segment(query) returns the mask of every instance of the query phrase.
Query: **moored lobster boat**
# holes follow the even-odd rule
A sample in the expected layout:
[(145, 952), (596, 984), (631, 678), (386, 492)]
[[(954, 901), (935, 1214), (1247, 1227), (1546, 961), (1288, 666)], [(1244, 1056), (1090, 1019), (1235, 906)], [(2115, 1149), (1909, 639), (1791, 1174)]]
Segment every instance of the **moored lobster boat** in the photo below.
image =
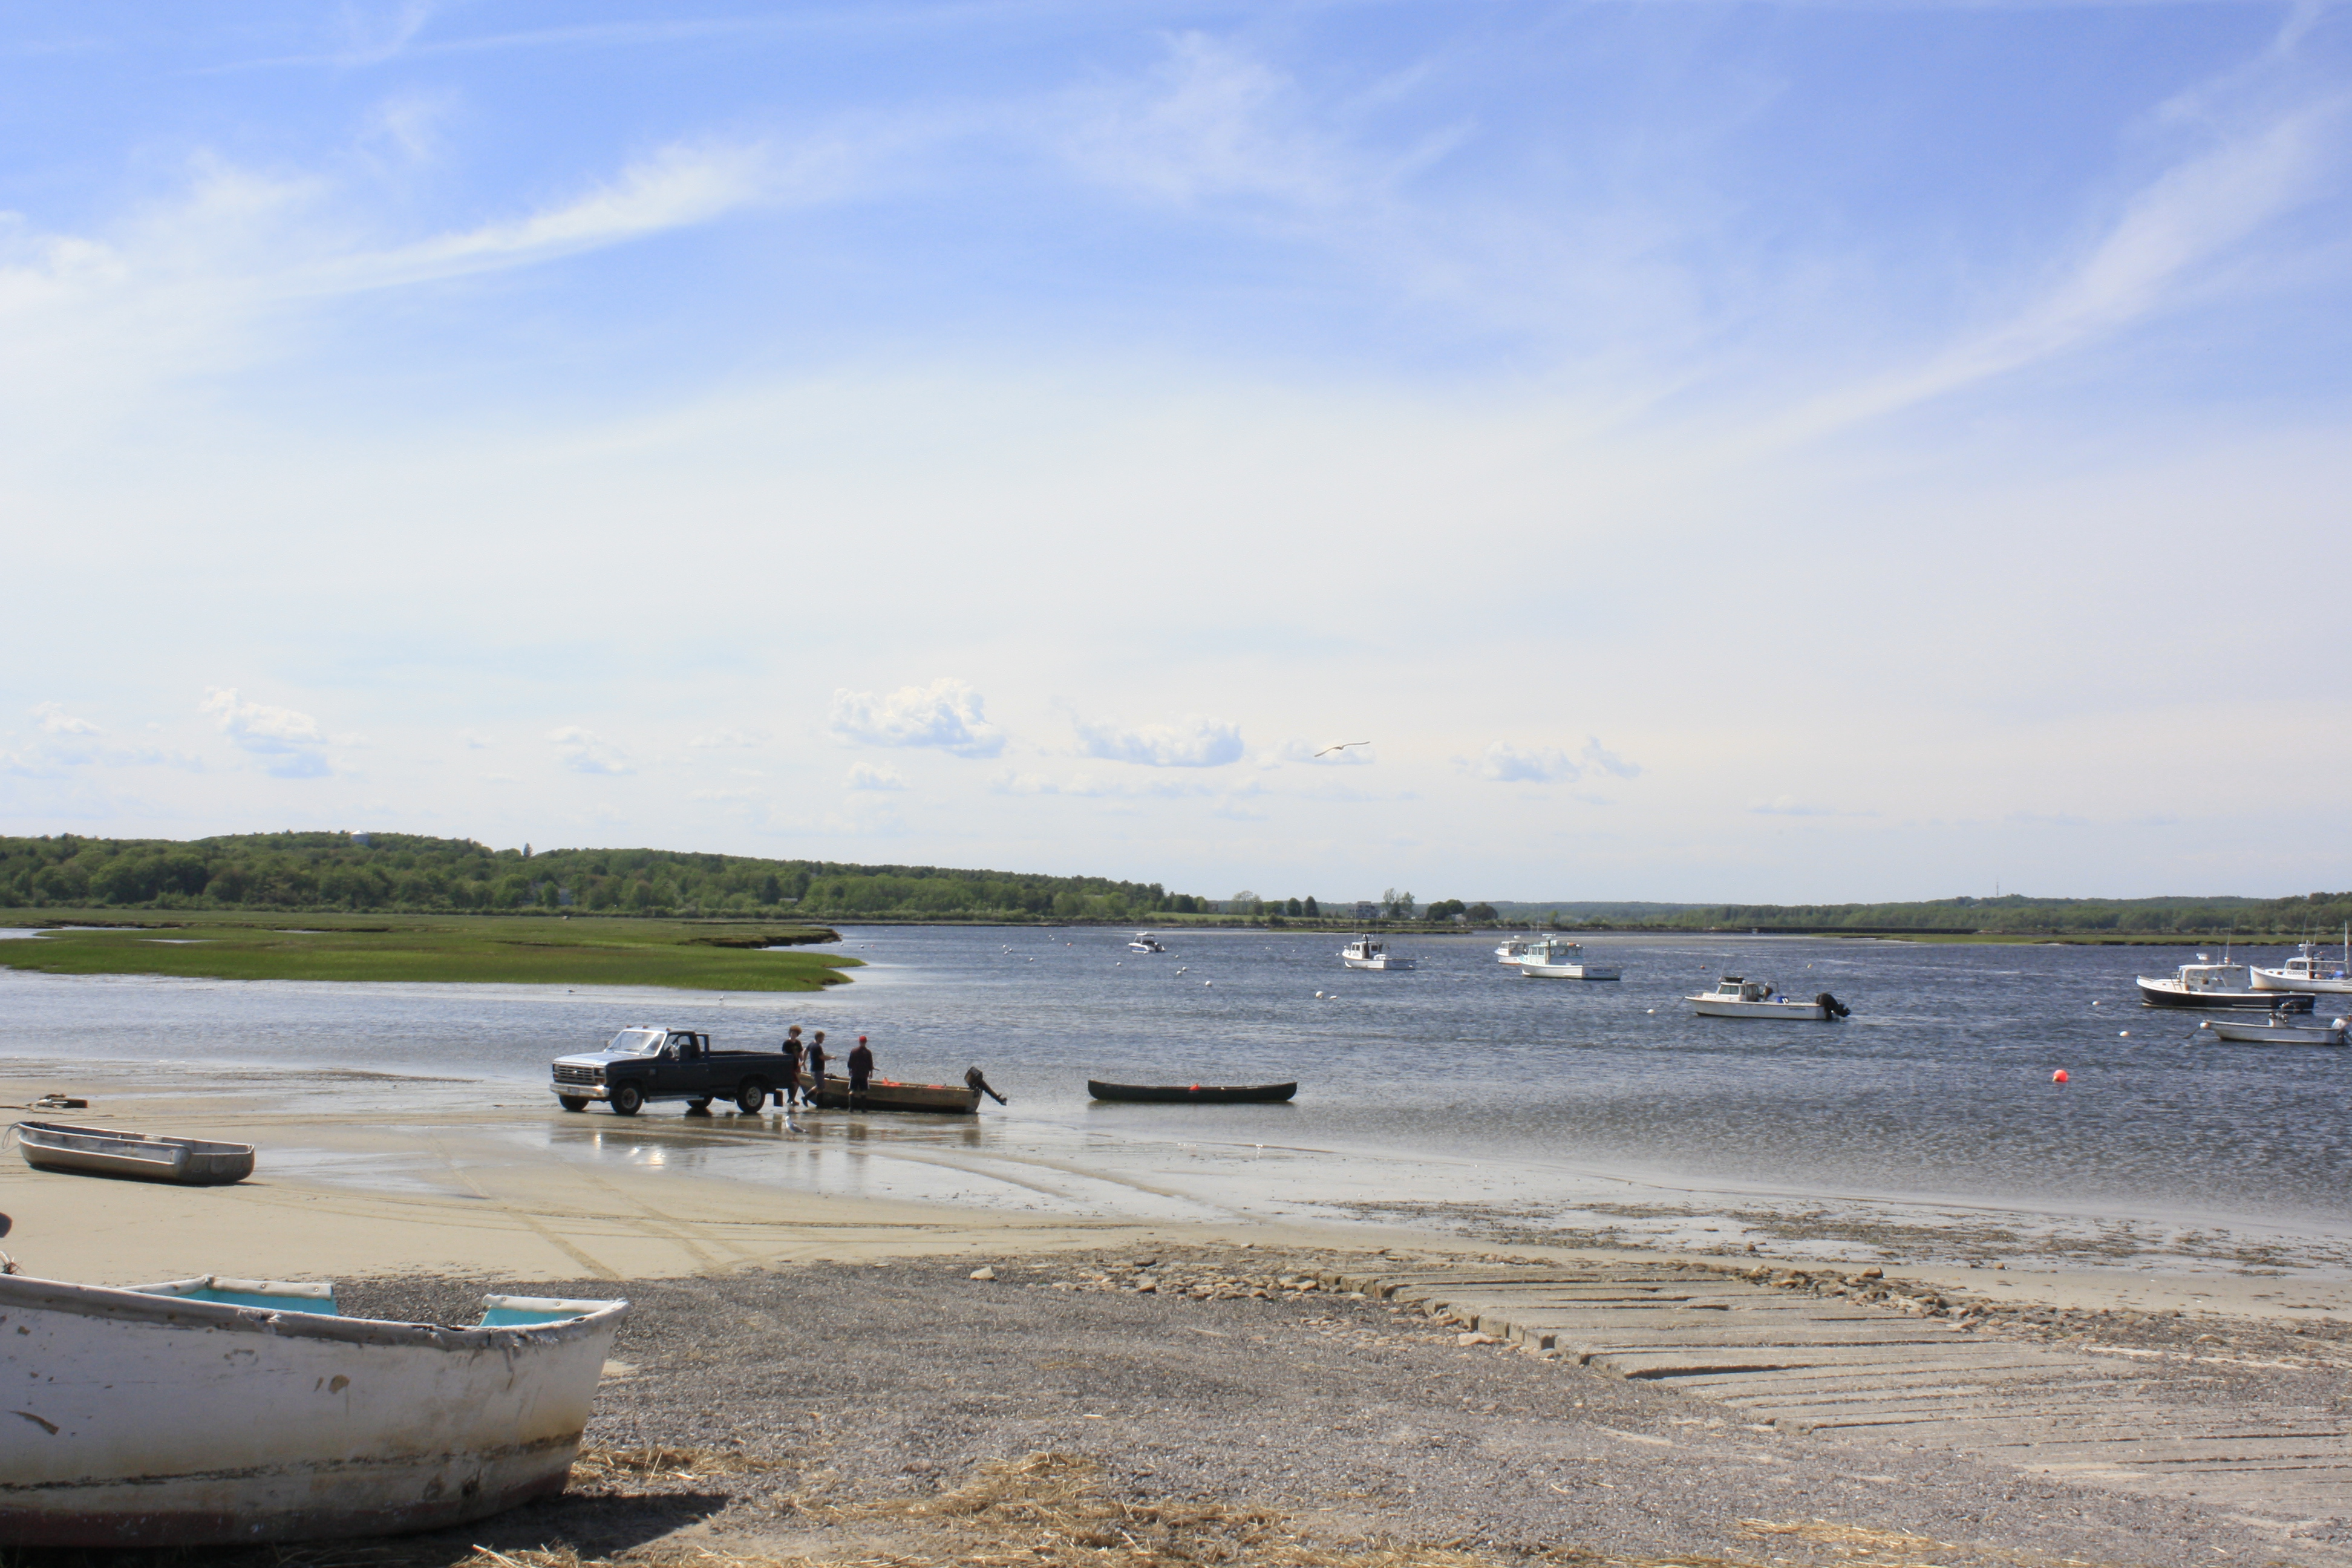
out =
[(1298, 1087), (1297, 1081), (1253, 1085), (1194, 1085), (1185, 1086), (1130, 1085), (1088, 1080), (1089, 1092), (1093, 1099), (1107, 1100), (1169, 1103), (1286, 1102), (1294, 1097)]
[(253, 1171), (257, 1150), (250, 1144), (190, 1139), (37, 1121), (16, 1122), (13, 1129), (26, 1163), (39, 1170), (115, 1176), (189, 1184), (224, 1184), (244, 1180)]
[(1770, 981), (1751, 981), (1740, 976), (1724, 976), (1713, 990), (1686, 997), (1699, 1016), (1740, 1018), (1760, 1018), (1799, 1021), (1831, 1021), (1847, 1016), (1851, 1010), (1825, 991), (1809, 1002), (1780, 994)]
[(0, 1403), (11, 1415), (0, 1433), (0, 1545), (101, 1548), (181, 1546), (371, 1535), (463, 1524), (562, 1489), (578, 1449), (603, 1365), (627, 1302), (488, 1296), (479, 1325), (463, 1328), (338, 1317), (331, 1287), (213, 1278), (113, 1289), (16, 1275), (0, 1277)]
[(2178, 966), (2175, 976), (2168, 978), (2137, 976), (2137, 985), (2145, 1006), (2278, 1009), (2308, 1013), (2314, 1008), (2312, 994), (2260, 990), (2252, 985), (2248, 964), (2226, 963), (2195, 963)]

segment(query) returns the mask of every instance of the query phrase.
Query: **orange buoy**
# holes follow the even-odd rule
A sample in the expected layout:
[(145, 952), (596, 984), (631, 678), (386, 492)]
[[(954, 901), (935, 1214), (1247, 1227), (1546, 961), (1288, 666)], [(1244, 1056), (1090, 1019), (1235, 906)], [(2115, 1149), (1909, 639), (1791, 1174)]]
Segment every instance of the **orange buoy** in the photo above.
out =
[(2070, 1081), (2069, 1075), (2063, 1068), (2053, 1072), (2053, 1082), (2062, 1084)]

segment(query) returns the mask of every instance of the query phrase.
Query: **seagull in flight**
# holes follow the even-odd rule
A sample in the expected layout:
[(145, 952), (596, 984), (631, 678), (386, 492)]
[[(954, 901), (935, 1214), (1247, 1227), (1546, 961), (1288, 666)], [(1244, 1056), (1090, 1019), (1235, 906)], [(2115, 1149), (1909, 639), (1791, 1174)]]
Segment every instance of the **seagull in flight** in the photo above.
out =
[(1349, 748), (1360, 746), (1368, 746), (1372, 742), (1343, 742), (1332, 744), (1315, 752), (1314, 756), (1318, 758), (1324, 755), (1343, 752)]

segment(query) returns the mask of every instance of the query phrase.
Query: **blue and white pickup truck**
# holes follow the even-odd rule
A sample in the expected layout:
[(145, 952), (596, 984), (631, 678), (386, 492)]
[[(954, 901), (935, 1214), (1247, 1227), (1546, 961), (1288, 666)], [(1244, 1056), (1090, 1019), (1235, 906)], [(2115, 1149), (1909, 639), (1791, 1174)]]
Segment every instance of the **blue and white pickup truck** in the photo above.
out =
[(705, 1110), (715, 1099), (730, 1099), (743, 1115), (758, 1114), (782, 1084), (786, 1058), (780, 1052), (713, 1049), (708, 1034), (681, 1029), (641, 1026), (618, 1032), (602, 1051), (558, 1058), (551, 1065), (551, 1090), (566, 1111), (583, 1111), (592, 1101), (604, 1101), (616, 1115), (634, 1115), (647, 1102), (657, 1100), (685, 1100), (694, 1110)]

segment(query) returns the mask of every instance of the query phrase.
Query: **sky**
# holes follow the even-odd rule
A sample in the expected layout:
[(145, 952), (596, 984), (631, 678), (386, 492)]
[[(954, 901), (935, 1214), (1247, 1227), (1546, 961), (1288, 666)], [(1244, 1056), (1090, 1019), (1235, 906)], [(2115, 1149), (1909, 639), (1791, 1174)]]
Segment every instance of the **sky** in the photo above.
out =
[(2352, 14), (2337, 5), (1180, 2), (807, 5), (28, 3), (0, 16), (0, 832), (185, 837), (298, 827), (1103, 875), (1207, 895), (1802, 901), (1991, 895), (2290, 894), (2352, 886), (2345, 590), (2352, 582)]

